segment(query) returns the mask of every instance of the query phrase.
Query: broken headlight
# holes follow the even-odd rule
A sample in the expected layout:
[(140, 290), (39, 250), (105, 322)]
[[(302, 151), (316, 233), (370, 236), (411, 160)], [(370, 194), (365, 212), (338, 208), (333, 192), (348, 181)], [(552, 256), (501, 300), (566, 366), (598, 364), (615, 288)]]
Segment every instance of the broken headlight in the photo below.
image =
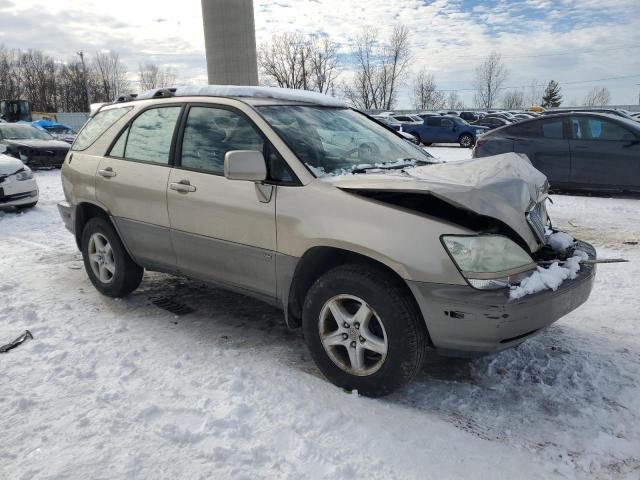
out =
[(442, 241), (444, 246), (463, 276), (474, 288), (485, 290), (504, 288), (521, 280), (524, 275), (535, 268), (535, 263), (529, 254), (518, 245), (507, 237), (496, 235), (464, 236), (450, 236), (444, 235)]

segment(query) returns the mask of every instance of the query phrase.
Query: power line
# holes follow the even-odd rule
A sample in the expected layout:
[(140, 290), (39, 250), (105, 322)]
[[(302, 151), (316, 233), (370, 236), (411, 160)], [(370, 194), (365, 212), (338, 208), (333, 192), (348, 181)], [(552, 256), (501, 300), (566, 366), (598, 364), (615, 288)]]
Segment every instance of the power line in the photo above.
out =
[[(501, 55), (501, 58), (530, 58), (547, 57), (556, 56), (575, 55), (596, 53), (630, 49), (636, 48), (640, 48), (640, 45), (627, 45), (610, 48), (602, 49), (592, 49), (580, 51), (581, 50), (576, 49), (569, 51), (553, 53), (524, 55)], [(487, 58), (487, 56), (482, 57), (475, 55), (447, 55), (451, 58)]]
[[(640, 77), (640, 74), (633, 75), (629, 75), (596, 79), (577, 81), (567, 81), (569, 82), (557, 81), (561, 86), (583, 84), (607, 81), (621, 80), (624, 79)], [(528, 84), (530, 85), (511, 86), (501, 87), (500, 90), (509, 89), (517, 89), (535, 87), (544, 87), (548, 84)], [(478, 88), (457, 88), (459, 89), (454, 89), (438, 90), (443, 92), (460, 91), (476, 91)]]

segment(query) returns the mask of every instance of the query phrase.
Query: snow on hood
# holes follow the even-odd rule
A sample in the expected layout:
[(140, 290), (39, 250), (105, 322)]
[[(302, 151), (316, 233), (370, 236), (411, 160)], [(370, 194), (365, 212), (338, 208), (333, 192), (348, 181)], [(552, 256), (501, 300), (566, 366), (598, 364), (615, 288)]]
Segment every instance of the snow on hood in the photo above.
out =
[[(315, 92), (302, 90), (272, 87), (264, 87), (221, 85), (187, 85), (176, 87), (175, 96), (214, 96), (237, 97), (252, 97), (269, 98), (287, 101), (295, 101), (311, 103), (323, 106), (345, 108), (349, 108), (346, 103), (333, 97)], [(158, 89), (143, 92), (136, 97), (136, 99), (145, 99), (152, 98)]]
[(0, 154), (0, 176), (10, 175), (15, 173), (24, 167), (23, 162), (13, 157), (2, 154)]
[(405, 169), (402, 173), (377, 173), (341, 176), (333, 178), (322, 178), (345, 190), (400, 191), (415, 193), (428, 193), (452, 205), (485, 216), (497, 219), (510, 226), (528, 245), (533, 252), (540, 247), (539, 239), (535, 236), (526, 219), (526, 214), (534, 204), (543, 201), (547, 194), (548, 186), (547, 177), (535, 169), (525, 155), (513, 153), (500, 155), (452, 163), (435, 164)]

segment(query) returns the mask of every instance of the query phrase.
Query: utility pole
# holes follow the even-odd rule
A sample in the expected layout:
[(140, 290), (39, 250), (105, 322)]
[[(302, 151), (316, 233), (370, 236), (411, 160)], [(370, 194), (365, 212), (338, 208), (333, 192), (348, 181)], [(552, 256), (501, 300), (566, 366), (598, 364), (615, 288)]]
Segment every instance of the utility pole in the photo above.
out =
[(91, 104), (89, 87), (88, 80), (88, 75), (86, 65), (84, 59), (84, 55), (82, 49), (81, 51), (76, 53), (80, 57), (83, 68), (84, 83), (86, 96), (87, 100), (87, 112), (90, 112), (90, 106)]

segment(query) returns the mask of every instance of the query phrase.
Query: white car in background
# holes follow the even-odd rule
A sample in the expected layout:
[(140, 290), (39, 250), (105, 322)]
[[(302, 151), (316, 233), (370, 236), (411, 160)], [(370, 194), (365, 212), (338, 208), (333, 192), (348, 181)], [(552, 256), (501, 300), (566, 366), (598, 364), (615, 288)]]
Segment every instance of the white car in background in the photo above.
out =
[(30, 168), (22, 163), (19, 159), (9, 156), (3, 154), (4, 145), (0, 145), (0, 209), (7, 207), (14, 207), (21, 210), (34, 207), (38, 203), (39, 193), (37, 183)]

